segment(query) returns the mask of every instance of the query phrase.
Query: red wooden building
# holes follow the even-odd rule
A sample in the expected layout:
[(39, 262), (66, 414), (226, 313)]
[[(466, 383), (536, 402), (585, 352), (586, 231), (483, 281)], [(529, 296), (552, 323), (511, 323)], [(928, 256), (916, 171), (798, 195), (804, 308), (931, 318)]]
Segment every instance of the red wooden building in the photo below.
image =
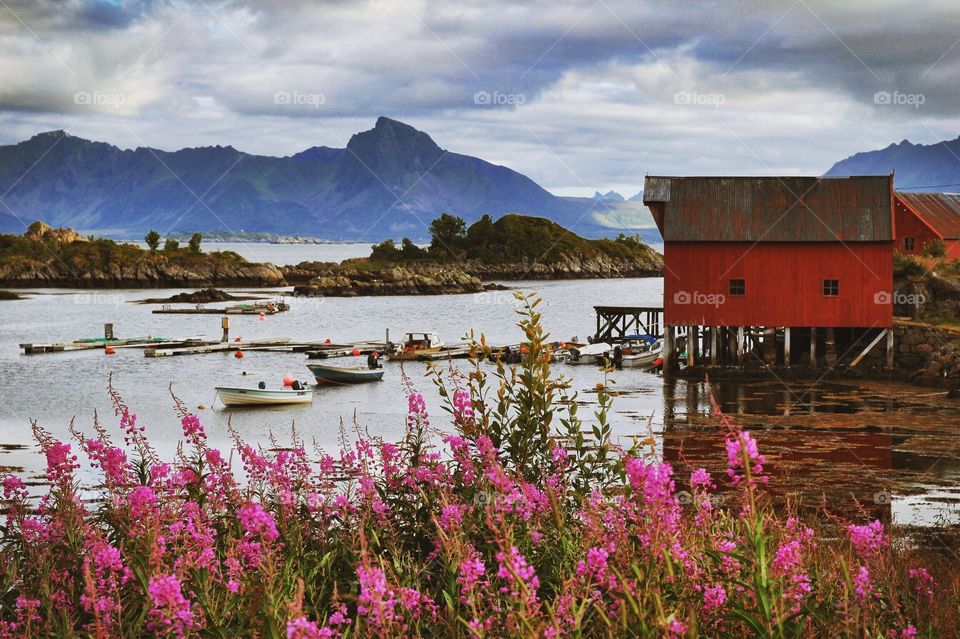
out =
[(765, 343), (765, 349), (779, 343), (779, 357), (788, 367), (791, 362), (791, 338), (804, 340), (816, 362), (817, 328), (830, 347), (834, 329), (863, 329), (878, 333), (892, 326), (892, 258), (895, 236), (892, 176), (837, 178), (793, 177), (646, 177), (644, 196), (664, 240), (664, 323), (668, 351), (678, 328), (689, 335), (691, 362), (695, 353), (708, 353), (712, 363), (727, 356), (743, 359), (745, 353)]
[(960, 259), (960, 195), (943, 193), (919, 193), (897, 192), (895, 196), (895, 222), (897, 238), (897, 251), (906, 254), (918, 254), (931, 242), (939, 239), (944, 241), (948, 257)]

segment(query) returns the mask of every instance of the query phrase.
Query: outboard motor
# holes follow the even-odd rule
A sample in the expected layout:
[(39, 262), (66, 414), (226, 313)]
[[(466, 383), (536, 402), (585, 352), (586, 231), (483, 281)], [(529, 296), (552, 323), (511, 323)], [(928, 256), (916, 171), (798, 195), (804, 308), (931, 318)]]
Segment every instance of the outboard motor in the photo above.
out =
[(613, 350), (613, 361), (614, 365), (618, 368), (622, 368), (623, 358), (623, 350), (621, 345), (617, 345)]

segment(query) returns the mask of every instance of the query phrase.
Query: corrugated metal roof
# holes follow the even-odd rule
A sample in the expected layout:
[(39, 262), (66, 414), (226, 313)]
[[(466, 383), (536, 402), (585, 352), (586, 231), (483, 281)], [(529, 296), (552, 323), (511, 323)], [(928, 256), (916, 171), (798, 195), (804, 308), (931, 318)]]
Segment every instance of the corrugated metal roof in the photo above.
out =
[(646, 177), (644, 203), (662, 202), (665, 208), (663, 234), (664, 241), (839, 242), (889, 241), (893, 240), (891, 189), (893, 176), (860, 176), (837, 178), (797, 177)]
[(945, 239), (960, 239), (960, 195), (945, 193), (918, 193), (896, 192), (896, 197), (905, 204), (939, 234)]

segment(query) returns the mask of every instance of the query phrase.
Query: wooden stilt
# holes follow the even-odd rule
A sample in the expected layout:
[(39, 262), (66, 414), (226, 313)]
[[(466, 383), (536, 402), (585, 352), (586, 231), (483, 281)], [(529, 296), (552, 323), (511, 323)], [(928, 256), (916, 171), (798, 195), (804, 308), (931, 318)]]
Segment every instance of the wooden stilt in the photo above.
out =
[(894, 329), (892, 328), (887, 329), (886, 356), (886, 370), (892, 370), (894, 366)]
[(790, 368), (791, 362), (791, 327), (784, 327), (784, 368)]
[(835, 329), (832, 327), (827, 327), (826, 331), (824, 355), (825, 359), (825, 363), (828, 368), (835, 366), (837, 359), (835, 337)]
[(716, 366), (718, 363), (718, 334), (720, 327), (709, 327), (710, 335), (710, 362), (712, 366)]
[(676, 353), (675, 350), (675, 327), (666, 325), (664, 334), (663, 357), (663, 368), (665, 372), (672, 371), (675, 364)]
[(221, 327), (223, 331), (222, 335), (221, 342), (229, 342), (230, 317), (223, 317), (221, 320)]
[(817, 329), (814, 327), (810, 327), (810, 364), (811, 368), (816, 368), (818, 364), (817, 359)]
[(737, 329), (737, 338), (736, 357), (738, 362), (742, 363), (745, 357), (744, 342), (745, 337), (744, 334), (744, 327), (740, 326)]
[(698, 337), (698, 333), (699, 327), (689, 325), (687, 335), (687, 365), (691, 367), (696, 364), (696, 356)]

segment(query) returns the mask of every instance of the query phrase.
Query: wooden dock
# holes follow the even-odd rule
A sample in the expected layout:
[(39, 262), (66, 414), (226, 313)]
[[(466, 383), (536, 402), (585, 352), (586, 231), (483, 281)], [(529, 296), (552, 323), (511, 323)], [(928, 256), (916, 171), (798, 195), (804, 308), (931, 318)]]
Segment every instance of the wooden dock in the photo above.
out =
[(100, 349), (104, 350), (108, 347), (113, 349), (128, 348), (150, 348), (163, 346), (168, 347), (179, 347), (215, 343), (204, 341), (202, 337), (170, 338), (139, 337), (124, 339), (107, 339), (97, 340), (83, 339), (70, 342), (56, 343), (22, 343), (18, 345), (26, 355), (69, 352)]
[(153, 314), (204, 314), (227, 315), (271, 315), (289, 310), (289, 305), (284, 302), (270, 302), (268, 303), (240, 304), (216, 308), (208, 308), (201, 304), (191, 307), (173, 307), (166, 305), (159, 309), (152, 310)]

